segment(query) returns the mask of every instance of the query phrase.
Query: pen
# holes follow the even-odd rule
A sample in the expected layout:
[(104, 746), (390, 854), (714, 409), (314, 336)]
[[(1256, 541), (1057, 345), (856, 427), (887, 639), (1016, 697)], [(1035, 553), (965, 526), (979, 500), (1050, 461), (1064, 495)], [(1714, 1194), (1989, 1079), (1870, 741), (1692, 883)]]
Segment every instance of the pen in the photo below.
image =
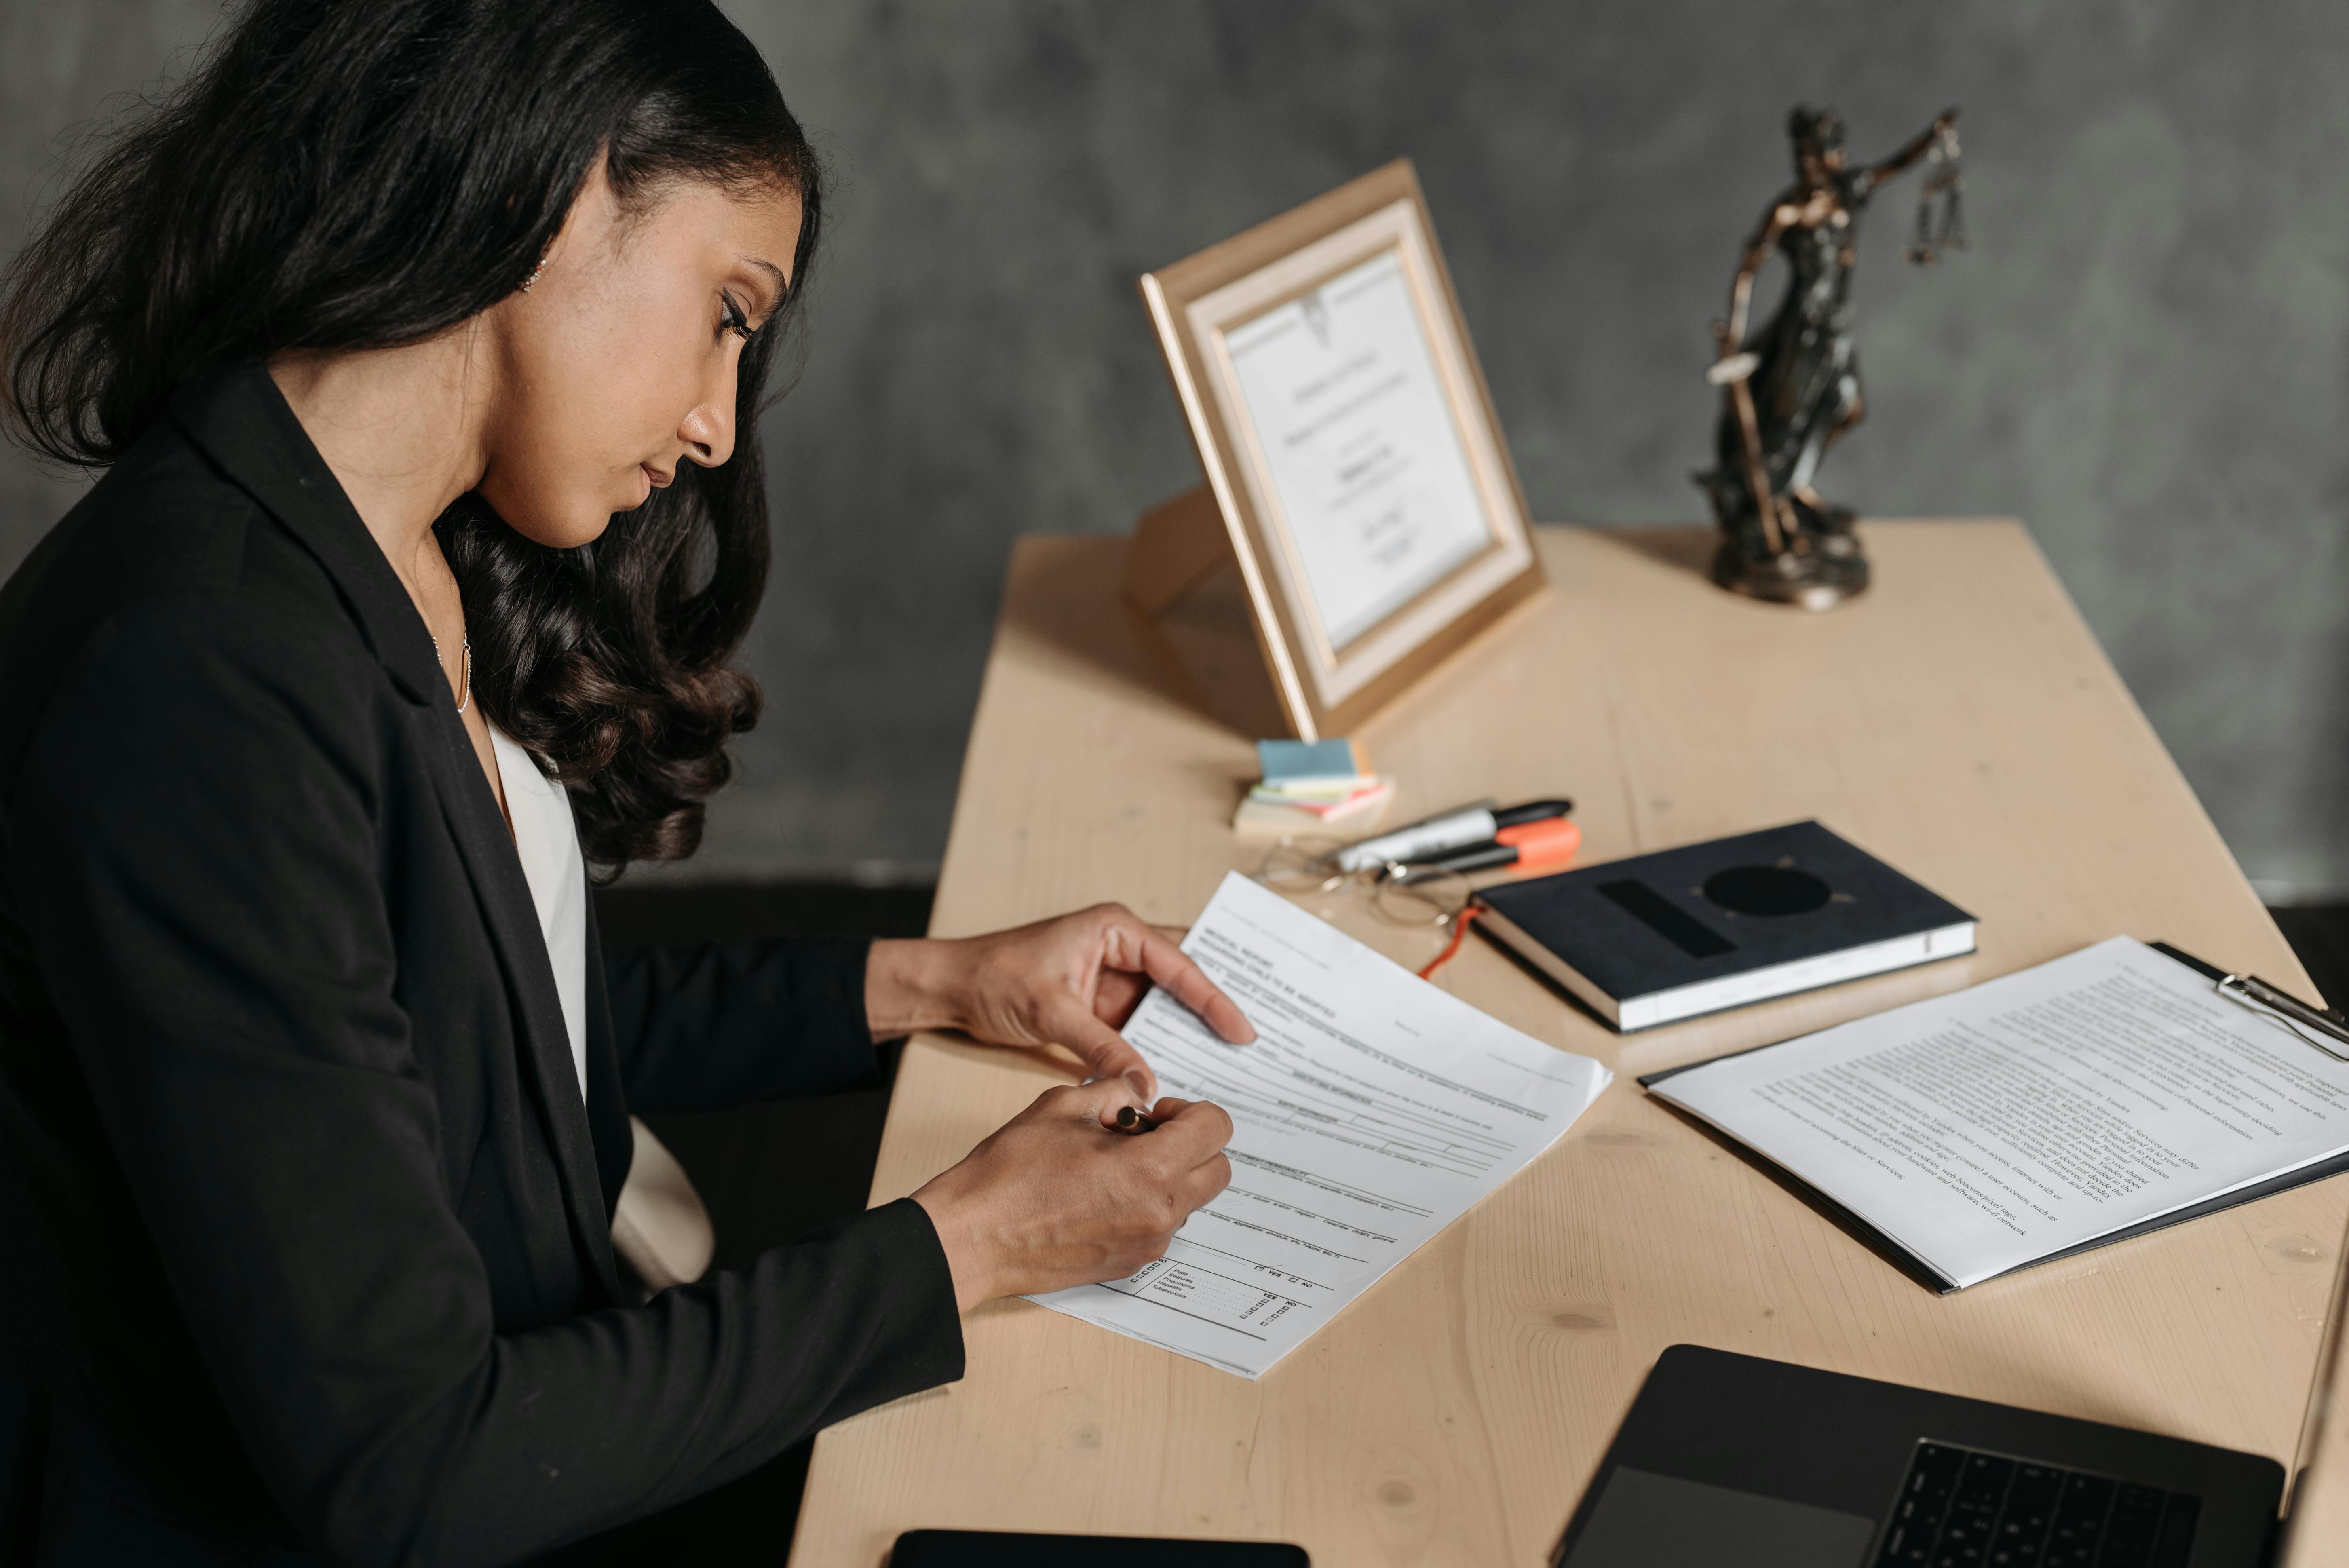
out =
[(1117, 1118), (1117, 1126), (1119, 1130), (1128, 1135), (1140, 1135), (1153, 1130), (1157, 1123), (1131, 1105), (1120, 1108)]
[[(2326, 1037), (2342, 1046), (2349, 1046), (2349, 1027), (2345, 1027), (2341, 1014), (2316, 1010), (2255, 975), (2228, 975), (2218, 983), (2218, 988), (2283, 1017), (2287, 1021)], [(2337, 1060), (2349, 1062), (2349, 1055), (2303, 1033), (2302, 1037), (2316, 1048)]]
[(1488, 799), (1432, 817), (1350, 846), (1337, 852), (1336, 863), (1341, 871), (1360, 872), (1392, 863), (1423, 863), (1442, 855), (1493, 841), (1503, 830), (1564, 817), (1573, 810), (1570, 799), (1542, 799), (1500, 809)]
[(1464, 872), (1511, 866), (1524, 872), (1559, 868), (1569, 862), (1580, 844), (1579, 826), (1560, 816), (1502, 827), (1491, 840), (1422, 863), (1430, 869)]

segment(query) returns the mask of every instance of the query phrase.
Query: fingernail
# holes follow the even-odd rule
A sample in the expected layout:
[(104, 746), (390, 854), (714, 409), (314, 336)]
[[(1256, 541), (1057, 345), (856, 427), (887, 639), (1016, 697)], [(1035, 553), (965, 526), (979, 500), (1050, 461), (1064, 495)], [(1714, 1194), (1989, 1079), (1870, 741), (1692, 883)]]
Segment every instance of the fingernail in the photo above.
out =
[(1150, 1099), (1150, 1086), (1143, 1075), (1138, 1072), (1129, 1072), (1124, 1075), (1124, 1079), (1138, 1097), (1147, 1103)]

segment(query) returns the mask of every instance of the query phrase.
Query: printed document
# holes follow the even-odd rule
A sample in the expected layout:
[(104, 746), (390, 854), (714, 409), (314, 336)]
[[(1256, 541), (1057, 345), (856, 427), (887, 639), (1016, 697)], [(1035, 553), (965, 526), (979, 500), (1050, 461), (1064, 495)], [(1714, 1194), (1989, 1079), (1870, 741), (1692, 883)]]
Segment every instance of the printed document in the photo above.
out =
[(1061, 1312), (1253, 1379), (1454, 1220), (1555, 1143), (1612, 1078), (1598, 1061), (1559, 1051), (1485, 1016), (1251, 881), (1232, 873), (1193, 927), (1183, 947), (1242, 1009), (1259, 1034), (1253, 1045), (1228, 1045), (1164, 992), (1151, 992), (1123, 1031), (1157, 1073), (1163, 1094), (1215, 1102), (1232, 1116), (1231, 1185), (1184, 1223), (1165, 1254), (1128, 1278), (1029, 1298)]
[(1494, 536), (1398, 253), (1391, 250), (1227, 333), (1223, 339), (1330, 645), (1341, 649), (1493, 542)]
[(1962, 1287), (2349, 1150), (2349, 1066), (2322, 1054), (2281, 1020), (2220, 994), (2209, 978), (2133, 940), (2116, 937), (2029, 971), (1657, 1079), (1651, 1090), (1754, 1149), (1882, 1233), (1952, 1286)]

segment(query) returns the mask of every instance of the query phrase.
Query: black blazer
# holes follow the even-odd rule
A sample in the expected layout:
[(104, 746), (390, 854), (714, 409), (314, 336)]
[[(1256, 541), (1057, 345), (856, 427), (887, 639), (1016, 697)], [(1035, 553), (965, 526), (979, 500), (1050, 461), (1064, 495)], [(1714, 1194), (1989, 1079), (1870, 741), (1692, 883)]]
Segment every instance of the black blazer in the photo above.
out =
[(248, 364), (191, 385), (0, 591), (0, 1126), (11, 1190), (0, 1195), (6, 1355), (0, 1383), (0, 1546), (55, 1562), (502, 1563), (609, 1527), (748, 1471), (824, 1423), (961, 1375), (962, 1346), (948, 1268), (926, 1212), (907, 1199), (641, 1305), (624, 1305), (607, 1223), (631, 1156), (627, 1111), (704, 1109), (843, 1087), (873, 1073), (861, 943), (600, 951), (590, 928), (585, 1108), (528, 886), (419, 615), (265, 372)]

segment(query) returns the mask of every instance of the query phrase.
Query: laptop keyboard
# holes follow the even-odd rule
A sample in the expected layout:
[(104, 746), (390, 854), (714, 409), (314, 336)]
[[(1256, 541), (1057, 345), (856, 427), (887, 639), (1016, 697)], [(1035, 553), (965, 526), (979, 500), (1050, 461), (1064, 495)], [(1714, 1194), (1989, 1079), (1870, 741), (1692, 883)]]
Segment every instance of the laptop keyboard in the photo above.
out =
[(1879, 1568), (2184, 1568), (2201, 1506), (2196, 1496), (1927, 1440), (1918, 1444), (1876, 1561)]

